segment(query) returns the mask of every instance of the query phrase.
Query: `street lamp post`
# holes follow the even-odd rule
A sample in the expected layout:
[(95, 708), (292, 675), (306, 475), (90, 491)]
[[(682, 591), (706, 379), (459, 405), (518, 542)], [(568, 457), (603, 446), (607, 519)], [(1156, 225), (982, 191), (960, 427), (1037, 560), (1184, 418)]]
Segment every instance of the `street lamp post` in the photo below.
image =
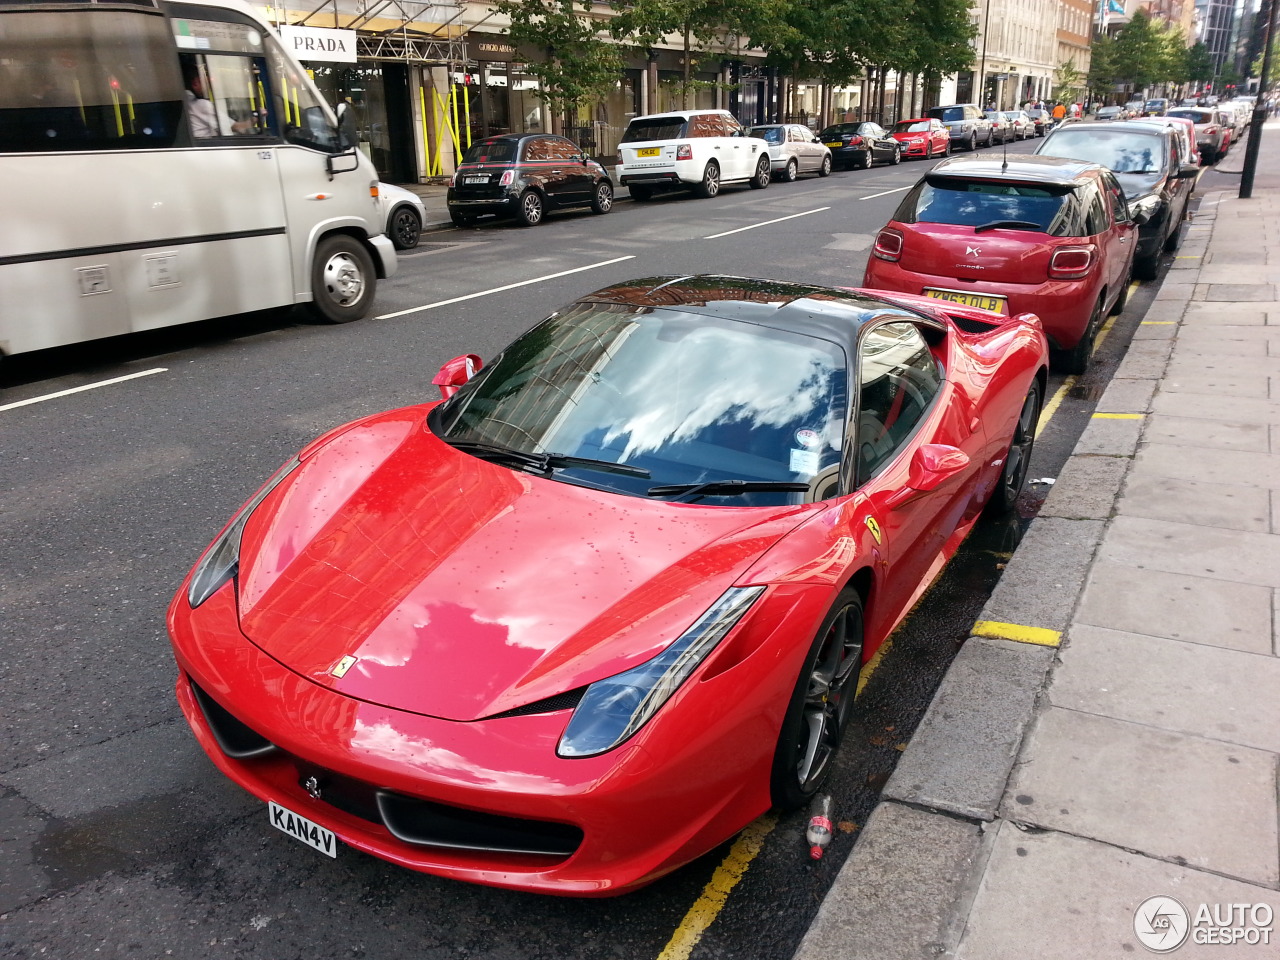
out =
[(1264, 52), (1257, 98), (1255, 100), (1238, 198), (1252, 198), (1253, 184), (1264, 123), (1267, 115), (1265, 96), (1270, 76), (1272, 57), (1272, 42), (1276, 20), (1276, 13), (1280, 3), (1275, 0), (1271, 0), (1270, 13), (1264, 35)]
[(986, 105), (985, 100), (985, 73), (989, 18), (991, 0), (985, 0), (982, 33), (982, 47), (975, 101), (980, 109), (984, 109)]

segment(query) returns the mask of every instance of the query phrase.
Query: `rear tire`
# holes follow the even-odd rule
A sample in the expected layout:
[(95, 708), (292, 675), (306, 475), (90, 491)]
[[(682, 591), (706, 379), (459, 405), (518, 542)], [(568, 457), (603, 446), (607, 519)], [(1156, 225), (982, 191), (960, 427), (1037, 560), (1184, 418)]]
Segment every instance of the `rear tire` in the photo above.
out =
[(870, 149), (862, 154), (855, 157), (853, 164), (855, 169), (868, 169), (872, 164)]
[(795, 182), (798, 177), (798, 167), (796, 159), (790, 159), (787, 163), (780, 177), (784, 182)]
[(972, 152), (976, 151), (977, 145), (977, 140), (976, 133), (971, 133), (967, 147), (968, 152)]
[(1039, 379), (1034, 379), (1021, 408), (1005, 458), (999, 484), (983, 511), (989, 516), (1002, 516), (1013, 510), (1024, 486), (1033, 449), (1041, 402)]
[(471, 227), (474, 223), (474, 218), (451, 209), (449, 215), (452, 222), (456, 227), (463, 228)]
[(334, 234), (323, 239), (317, 246), (311, 269), (312, 310), (320, 320), (330, 323), (346, 323), (360, 319), (367, 313), (375, 294), (376, 274), (371, 255), (359, 241), (345, 234)]
[(608, 214), (612, 208), (614, 197), (612, 185), (606, 181), (602, 181), (595, 187), (591, 208), (594, 214)]
[(545, 214), (545, 205), (541, 196), (536, 190), (528, 189), (517, 200), (516, 217), (521, 226), (532, 227), (542, 222)]
[(1130, 295), (1129, 278), (1125, 277), (1121, 284), (1121, 291), (1112, 305), (1108, 315), (1117, 316), (1121, 314), (1127, 304)]
[(902, 158), (901, 153), (901, 148), (896, 146), (895, 145), (890, 162), (892, 165), (896, 165), (900, 163)]
[(636, 184), (628, 187), (629, 195), (633, 200), (640, 202), (647, 202), (653, 197), (653, 188)]
[(773, 804), (782, 811), (802, 807), (820, 790), (828, 775), (853, 709), (862, 663), (863, 635), (863, 608), (861, 596), (850, 586), (840, 593), (818, 630), (805, 660), (782, 723), (773, 763), (770, 786)]
[(758, 163), (756, 172), (749, 182), (751, 189), (764, 189), (768, 187), (771, 182), (770, 160), (767, 154), (761, 157)]
[(704, 199), (711, 199), (718, 195), (720, 188), (720, 171), (718, 165), (715, 161), (709, 161), (704, 171), (703, 178), (694, 190), (695, 195)]
[(1101, 325), (1104, 305), (1103, 298), (1100, 296), (1091, 314), (1087, 326), (1075, 348), (1065, 352), (1062, 362), (1063, 372), (1074, 375), (1084, 374), (1089, 367), (1098, 330)]
[(818, 172), (819, 177), (829, 177), (832, 171), (832, 161), (830, 155), (826, 155), (823, 159), (821, 166)]

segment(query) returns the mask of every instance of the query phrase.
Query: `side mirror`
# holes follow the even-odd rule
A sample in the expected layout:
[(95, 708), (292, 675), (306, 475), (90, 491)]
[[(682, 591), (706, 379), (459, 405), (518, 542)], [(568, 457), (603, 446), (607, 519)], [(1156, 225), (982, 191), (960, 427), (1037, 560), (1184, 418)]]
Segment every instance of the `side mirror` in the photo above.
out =
[(476, 372), (482, 368), (483, 362), (479, 356), (472, 354), (468, 354), (451, 359), (441, 366), (437, 375), (433, 378), (432, 383), (440, 388), (442, 399), (447, 399), (454, 395), (460, 387), (473, 377)]
[(1130, 210), (1130, 220), (1134, 225), (1139, 227), (1149, 222), (1151, 218), (1150, 214), (1145, 210), (1140, 210), (1134, 211)]
[(886, 507), (893, 508), (913, 499), (916, 495), (934, 490), (946, 480), (967, 468), (970, 458), (960, 448), (944, 444), (923, 444), (914, 454), (909, 468), (906, 485), (893, 493), (885, 501)]

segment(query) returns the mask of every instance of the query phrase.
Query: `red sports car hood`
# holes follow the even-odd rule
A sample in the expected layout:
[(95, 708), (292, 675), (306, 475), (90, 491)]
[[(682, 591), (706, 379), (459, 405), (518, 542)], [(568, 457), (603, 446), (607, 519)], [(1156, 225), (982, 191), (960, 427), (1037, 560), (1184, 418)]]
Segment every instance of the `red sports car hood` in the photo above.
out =
[[(253, 642), (294, 671), (346, 695), (400, 709), (463, 722), (494, 715), (620, 672), (654, 655), (683, 631), (763, 552), (808, 515), (812, 507), (736, 508), (678, 505), (604, 493), (515, 471), (456, 451), (424, 429), (426, 406), (388, 412), (339, 434), (308, 458), (256, 511), (245, 529), (240, 556), (239, 599), (242, 630)], [(339, 663), (357, 657), (344, 673)]]

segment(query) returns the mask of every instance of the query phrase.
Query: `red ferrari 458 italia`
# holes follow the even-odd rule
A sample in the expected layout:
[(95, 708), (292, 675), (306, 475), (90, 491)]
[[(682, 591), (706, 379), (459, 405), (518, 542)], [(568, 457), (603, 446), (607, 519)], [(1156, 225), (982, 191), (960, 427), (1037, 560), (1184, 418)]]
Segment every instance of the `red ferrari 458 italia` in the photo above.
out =
[(487, 366), (472, 355), (449, 361), (436, 379), (446, 399), (377, 414), (332, 430), (289, 459), (223, 529), (180, 586), (167, 622), (180, 671), (176, 696), (202, 747), (225, 774), (267, 803), (268, 823), (332, 857), (345, 844), (416, 870), (508, 888), (581, 896), (616, 895), (652, 881), (722, 843), (768, 809), (802, 806), (824, 783), (851, 712), (860, 671), (986, 509), (1009, 510), (1023, 485), (1045, 382), (1047, 345), (1038, 321), (917, 297), (705, 275), (634, 280), (587, 295), (528, 330)]

